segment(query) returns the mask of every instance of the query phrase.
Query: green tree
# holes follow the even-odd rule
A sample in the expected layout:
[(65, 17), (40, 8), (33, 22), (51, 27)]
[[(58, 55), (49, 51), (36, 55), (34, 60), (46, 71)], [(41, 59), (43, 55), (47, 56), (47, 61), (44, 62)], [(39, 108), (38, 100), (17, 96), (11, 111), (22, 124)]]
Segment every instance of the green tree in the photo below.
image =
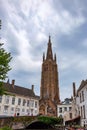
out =
[(5, 80), (7, 77), (7, 72), (11, 70), (10, 65), (9, 67), (9, 62), (10, 62), (12, 58), (10, 53), (7, 53), (3, 47), (2, 49), (2, 45), (4, 45), (0, 43), (0, 80)]
[[(4, 44), (0, 43), (0, 95), (2, 95), (4, 91), (3, 86), (3, 79), (4, 81), (7, 77), (8, 70), (9, 72), (11, 69), (9, 65), (10, 62), (12, 58), (11, 55), (11, 53), (6, 52), (4, 48), (2, 47), (3, 45)], [(0, 27), (0, 29), (1, 29), (1, 28)]]

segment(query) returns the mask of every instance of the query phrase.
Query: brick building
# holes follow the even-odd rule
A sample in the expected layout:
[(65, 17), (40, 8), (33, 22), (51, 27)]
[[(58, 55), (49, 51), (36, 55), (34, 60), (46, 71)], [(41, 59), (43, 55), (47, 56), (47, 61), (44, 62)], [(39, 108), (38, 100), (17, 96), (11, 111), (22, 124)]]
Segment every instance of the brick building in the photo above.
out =
[(41, 82), (40, 93), (39, 110), (40, 114), (50, 116), (57, 116), (57, 104), (61, 103), (60, 102), (59, 89), (59, 87), (58, 73), (56, 59), (56, 53), (53, 58), (53, 56), (51, 44), (52, 44), (51, 41), (51, 39), (49, 35), (48, 45), (46, 57), (45, 58), (45, 54), (43, 54), (42, 72), (41, 73)]

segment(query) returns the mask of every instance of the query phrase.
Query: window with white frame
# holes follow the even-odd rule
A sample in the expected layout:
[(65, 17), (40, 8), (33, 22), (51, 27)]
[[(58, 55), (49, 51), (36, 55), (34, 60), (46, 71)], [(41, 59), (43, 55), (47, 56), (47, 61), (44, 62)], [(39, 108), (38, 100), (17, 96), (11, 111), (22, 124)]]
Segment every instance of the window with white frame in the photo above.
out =
[(37, 110), (35, 110), (35, 114), (37, 114)]
[(84, 101), (84, 91), (82, 91), (82, 101)]
[(18, 105), (22, 104), (21, 103), (21, 98), (19, 98), (18, 101)]
[(69, 107), (69, 111), (73, 110), (72, 109), (72, 107)]
[(59, 108), (59, 113), (62, 113), (62, 107)]
[(30, 110), (28, 108), (26, 111), (27, 115), (30, 115)]
[(14, 107), (11, 108), (11, 113), (14, 113)]
[(20, 112), (20, 108), (17, 108), (17, 112)]
[(27, 107), (29, 107), (30, 102), (31, 101), (27, 100)]
[(67, 111), (67, 107), (64, 107), (64, 111)]
[(35, 102), (35, 107), (36, 109), (38, 104), (36, 100)]
[(33, 111), (35, 110), (31, 109), (31, 116), (33, 116)]
[(25, 98), (24, 100), (23, 98), (23, 106), (25, 106), (26, 102)]
[(81, 117), (83, 118), (82, 106), (81, 107)]
[(2, 96), (0, 96), (0, 103), (2, 103)]
[(34, 107), (34, 100), (31, 100), (31, 107)]
[(5, 103), (8, 104), (9, 104), (9, 100), (10, 96), (5, 96)]
[(29, 113), (29, 109), (26, 109), (26, 112)]
[(12, 97), (12, 105), (16, 104), (15, 103), (15, 97)]
[(81, 92), (80, 94), (80, 104), (81, 102)]
[(4, 106), (4, 113), (8, 113), (8, 109), (9, 107), (8, 106)]
[(85, 111), (85, 105), (83, 105), (83, 118), (85, 119), (86, 118)]
[(22, 110), (23, 114), (25, 111), (24, 107)]

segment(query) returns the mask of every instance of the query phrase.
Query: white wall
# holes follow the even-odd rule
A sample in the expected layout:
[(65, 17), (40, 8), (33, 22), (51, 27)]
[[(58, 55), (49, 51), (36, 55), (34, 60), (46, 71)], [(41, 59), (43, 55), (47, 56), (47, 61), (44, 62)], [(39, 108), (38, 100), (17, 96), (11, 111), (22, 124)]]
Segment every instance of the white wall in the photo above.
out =
[[(80, 114), (81, 118), (81, 125), (84, 126), (84, 123), (87, 127), (87, 84), (83, 87), (82, 88), (78, 93), (78, 97), (79, 101), (78, 100), (77, 104), (79, 107)], [(85, 107), (85, 119), (84, 116), (82, 118), (81, 113), (81, 106), (83, 109), (83, 104)], [(81, 101), (80, 103), (80, 92), (81, 94), (83, 90), (84, 94), (84, 101)], [(83, 110), (82, 115), (84, 112)]]
[[(39, 100), (34, 98), (25, 97), (17, 95), (13, 96), (11, 95), (7, 95), (9, 98), (9, 103), (4, 102), (6, 101), (6, 95), (3, 95), (2, 98), (2, 102), (0, 104), (0, 117), (1, 115), (10, 116), (14, 116), (16, 113), (16, 116), (18, 112), (20, 116), (25, 115), (38, 115), (39, 113)], [(13, 106), (12, 103), (12, 97), (15, 97), (15, 103)], [(22, 104), (18, 105), (18, 101), (19, 97), (21, 99), (21, 103)], [(29, 100), (30, 101), (29, 106), (27, 106), (27, 100)], [(23, 105), (23, 100), (24, 98), (26, 102), (24, 106)], [(8, 106), (8, 110), (6, 112), (5, 110), (5, 106), (7, 108)], [(37, 107), (35, 107), (35, 102), (37, 102)], [(33, 101), (33, 105), (32, 103)], [(13, 112), (12, 110), (13, 108)]]
[[(72, 119), (70, 117), (70, 113), (72, 113), (72, 105), (70, 104), (60, 104), (62, 105), (57, 105), (57, 115), (58, 117), (62, 115), (62, 116), (64, 120), (64, 124), (65, 126), (65, 121)], [(62, 112), (60, 112), (60, 108), (62, 108)], [(66, 106), (67, 110), (65, 112), (65, 108)], [(71, 107), (71, 110), (68, 109)]]

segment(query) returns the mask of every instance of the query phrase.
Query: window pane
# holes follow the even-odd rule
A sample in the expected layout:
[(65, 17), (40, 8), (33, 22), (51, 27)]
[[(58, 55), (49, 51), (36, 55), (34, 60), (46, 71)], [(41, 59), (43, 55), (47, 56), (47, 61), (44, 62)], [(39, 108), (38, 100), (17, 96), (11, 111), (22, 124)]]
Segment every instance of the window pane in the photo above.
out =
[(9, 104), (9, 96), (5, 96), (5, 103), (8, 104)]
[(62, 108), (59, 108), (59, 112), (62, 113)]
[(0, 103), (2, 103), (2, 96), (0, 96)]
[(69, 111), (71, 111), (72, 107), (69, 107)]
[(37, 101), (35, 101), (35, 108), (37, 108)]
[(30, 102), (31, 101), (27, 100), (27, 106), (29, 106)]
[(25, 98), (24, 100), (23, 98), (23, 106), (25, 106), (26, 102)]
[(12, 103), (14, 106), (15, 102), (15, 97), (12, 97)]
[(34, 102), (35, 101), (31, 100), (31, 107), (34, 107)]
[(4, 113), (8, 113), (8, 106), (4, 106)]
[(67, 107), (64, 107), (64, 111), (67, 111)]
[(18, 101), (18, 105), (22, 104), (21, 103), (21, 99), (19, 97)]
[(13, 108), (12, 106), (11, 111), (14, 111), (14, 107)]
[(23, 107), (22, 112), (25, 112), (25, 109)]

